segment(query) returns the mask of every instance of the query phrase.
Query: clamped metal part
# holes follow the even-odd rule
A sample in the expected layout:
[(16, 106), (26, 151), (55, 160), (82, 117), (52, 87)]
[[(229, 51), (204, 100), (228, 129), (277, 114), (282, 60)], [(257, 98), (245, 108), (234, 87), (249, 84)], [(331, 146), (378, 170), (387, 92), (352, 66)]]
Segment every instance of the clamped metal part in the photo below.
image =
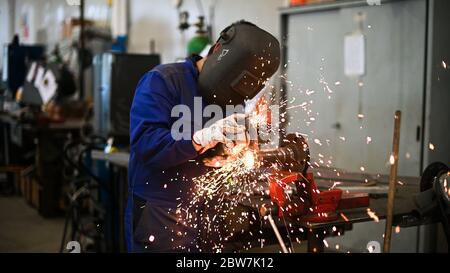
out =
[[(336, 189), (320, 191), (314, 181), (313, 173), (306, 173), (310, 157), (308, 146), (303, 137), (299, 134), (289, 134), (279, 149), (258, 152), (258, 159), (265, 164), (276, 164), (282, 168), (272, 168), (272, 173), (269, 177), (269, 191), (272, 202), (276, 204), (279, 216), (285, 215), (290, 216), (294, 216), (305, 222), (323, 222), (336, 220), (338, 217), (337, 211), (341, 210), (365, 207), (369, 206), (369, 198), (368, 194), (362, 193), (345, 193), (340, 189)], [(294, 184), (296, 189), (296, 194), (287, 200), (285, 191), (289, 186), (289, 184)]]
[[(283, 171), (274, 171), (269, 178), (269, 190), (272, 202), (276, 204), (278, 208), (278, 212), (279, 216), (285, 215), (299, 218), (300, 221), (307, 222), (324, 222), (338, 220), (338, 211), (369, 206), (369, 196), (365, 193), (345, 193), (340, 189), (336, 189), (321, 191), (318, 189), (314, 181), (313, 174), (309, 173), (305, 176), (300, 173), (295, 173)], [(287, 200), (285, 190), (290, 183), (294, 183), (297, 189), (297, 195)]]
[(258, 151), (257, 156), (258, 161), (265, 165), (269, 166), (273, 164), (280, 166), (282, 170), (284, 170), (306, 174), (306, 172), (310, 158), (308, 145), (304, 138), (299, 133), (287, 135), (278, 149), (268, 150), (264, 150)]

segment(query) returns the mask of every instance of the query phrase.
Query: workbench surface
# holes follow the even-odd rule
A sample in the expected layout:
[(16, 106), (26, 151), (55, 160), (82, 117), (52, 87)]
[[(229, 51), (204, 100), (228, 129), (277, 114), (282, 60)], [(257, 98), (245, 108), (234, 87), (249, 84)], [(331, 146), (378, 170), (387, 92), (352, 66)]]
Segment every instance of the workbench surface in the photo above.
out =
[[(346, 189), (367, 189), (367, 192), (374, 192), (370, 189), (377, 188), (376, 194), (371, 194), (370, 203), (369, 207), (342, 211), (338, 211), (339, 216), (336, 220), (320, 223), (304, 222), (291, 218), (286, 217), (285, 219), (280, 218), (275, 215), (273, 217), (283, 236), (287, 235), (286, 223), (294, 233), (290, 234), (291, 238), (302, 240), (308, 240), (308, 250), (312, 252), (315, 251), (323, 251), (323, 238), (331, 236), (343, 235), (345, 231), (352, 229), (352, 225), (356, 223), (380, 220), (386, 218), (387, 206), (387, 188), (389, 177), (386, 175), (355, 173), (347, 172), (343, 170), (339, 170), (340, 176), (336, 178), (336, 169), (330, 168), (317, 168), (313, 170), (315, 181), (320, 190), (325, 190), (334, 187), (338, 188), (343, 187)], [(420, 177), (403, 177), (399, 176), (398, 181), (395, 201), (393, 225), (398, 225), (404, 227), (423, 224), (414, 212), (415, 206), (413, 197), (419, 193)], [(128, 167), (129, 157), (129, 153), (125, 152), (119, 152), (110, 154), (106, 154), (101, 151), (93, 151), (92, 154), (93, 159), (106, 160), (126, 171)], [(263, 204), (268, 205), (271, 203), (270, 196), (266, 195), (256, 194), (242, 200), (238, 205), (243, 209), (252, 210), (256, 213)], [(276, 244), (276, 240), (270, 227), (267, 221), (263, 221), (255, 228), (263, 230), (262, 235), (267, 243), (271, 242)], [(240, 234), (229, 242), (243, 242), (247, 240), (254, 240), (254, 236), (249, 236), (245, 234)], [(262, 182), (258, 187), (267, 187), (267, 182)], [(375, 213), (376, 217), (369, 215), (367, 208), (369, 208), (371, 212)], [(257, 230), (252, 230), (254, 235)]]
[[(333, 178), (333, 172), (326, 168), (317, 168), (314, 170), (315, 176), (315, 181), (320, 189), (324, 190), (331, 187), (338, 181), (341, 187), (351, 188), (355, 186), (362, 187), (367, 184), (373, 185), (366, 188), (369, 189), (374, 186), (383, 186), (387, 187), (388, 179), (388, 175), (375, 175), (355, 173), (341, 172), (339, 179)], [(398, 177), (402, 184), (397, 184), (397, 191), (394, 212), (396, 220), (400, 220), (404, 215), (409, 215), (415, 207), (413, 199), (413, 196), (419, 193), (419, 184), (420, 178), (416, 177)], [(337, 225), (345, 223), (354, 223), (375, 220), (367, 214), (367, 208), (361, 208), (359, 209), (347, 210), (342, 212), (348, 220), (347, 222), (342, 216), (338, 220), (322, 223), (301, 223), (303, 227), (316, 228)], [(129, 157), (129, 153), (125, 152), (121, 152), (106, 154), (100, 151), (93, 151), (92, 154), (93, 159), (97, 159), (106, 160), (120, 167), (128, 168)], [(379, 219), (384, 219), (386, 215), (387, 195), (378, 194), (370, 197), (370, 210), (376, 214)], [(257, 204), (260, 206), (264, 203), (270, 203), (270, 199), (267, 195), (264, 201), (261, 201), (261, 196), (256, 196), (251, 199), (251, 204), (243, 200), (243, 205), (254, 206)], [(316, 175), (320, 172), (321, 176)]]

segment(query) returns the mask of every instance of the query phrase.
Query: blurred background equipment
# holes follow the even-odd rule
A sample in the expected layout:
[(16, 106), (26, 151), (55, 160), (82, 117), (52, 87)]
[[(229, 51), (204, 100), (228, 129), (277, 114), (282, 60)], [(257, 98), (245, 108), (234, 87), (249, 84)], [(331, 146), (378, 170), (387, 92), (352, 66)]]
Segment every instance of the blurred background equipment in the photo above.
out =
[(434, 162), (427, 167), (423, 173), (420, 183), (420, 192), (415, 198), (415, 203), (417, 207), (417, 211), (420, 216), (426, 219), (436, 218), (441, 223), (447, 242), (448, 250), (450, 253), (450, 176), (450, 170), (448, 166), (441, 162)]
[(108, 0), (109, 4), (111, 8), (111, 32), (112, 36), (115, 41), (112, 46), (112, 50), (120, 52), (126, 52), (127, 50), (128, 35), (129, 25), (129, 9), (128, 0)]
[(3, 47), (3, 54), (4, 58), (3, 63), (3, 67), (2, 80), (7, 83), (7, 87), (10, 92), (12, 97), (15, 97), (18, 88), (22, 86), (25, 80), (26, 76), (27, 69), (32, 61), (43, 61), (45, 57), (45, 45), (21, 45), (18, 36), (16, 35), (11, 43)]
[[(187, 55), (196, 54), (204, 56), (202, 53), (205, 54), (205, 48), (207, 48), (211, 45), (213, 38), (212, 30), (213, 30), (212, 23), (213, 25), (214, 20), (216, 1), (212, 2), (209, 9), (209, 16), (206, 20), (203, 2), (202, 0), (196, 0), (196, 3), (199, 15), (197, 18), (197, 22), (193, 23), (189, 23), (189, 12), (181, 10), (184, 0), (179, 0), (174, 3), (178, 11), (179, 17), (179, 22), (178, 29), (183, 33), (191, 27), (195, 27), (195, 36), (190, 39), (187, 44)], [(209, 23), (205, 22), (208, 21)]]
[(96, 134), (105, 137), (114, 136), (118, 142), (128, 145), (129, 127), (129, 113), (136, 86), (141, 77), (147, 72), (160, 63), (160, 56), (156, 54), (145, 55), (143, 54), (132, 54), (114, 53), (110, 52), (95, 56), (94, 65), (94, 89), (95, 93), (94, 102), (94, 126)]
[(205, 19), (202, 15), (198, 17), (198, 22), (194, 24), (196, 28), (197, 26), (196, 34), (188, 43), (188, 55), (195, 54), (200, 54), (211, 42), (208, 34), (206, 29), (205, 28)]
[(30, 69), (28, 71), (26, 79), (21, 90), (20, 102), (26, 105), (34, 105), (38, 106), (45, 105), (53, 98), (56, 102), (61, 102), (75, 94), (76, 90), (76, 84), (74, 75), (68, 69), (66, 65), (62, 63), (53, 62), (48, 64), (38, 63), (31, 63)]

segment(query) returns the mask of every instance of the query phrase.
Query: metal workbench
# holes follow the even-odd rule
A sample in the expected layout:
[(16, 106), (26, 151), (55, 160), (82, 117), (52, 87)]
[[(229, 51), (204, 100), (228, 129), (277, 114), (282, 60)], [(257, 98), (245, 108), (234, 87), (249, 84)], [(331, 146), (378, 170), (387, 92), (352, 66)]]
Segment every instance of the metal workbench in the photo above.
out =
[[(296, 242), (303, 241), (307, 241), (309, 252), (322, 252), (326, 250), (324, 240), (326, 237), (339, 236), (352, 229), (353, 224), (374, 221), (367, 212), (367, 208), (356, 209), (343, 211), (343, 215), (336, 220), (322, 223), (301, 222), (294, 219), (286, 219), (288, 224), (293, 226), (288, 228), (294, 231), (289, 234), (292, 241)], [(419, 191), (419, 178), (415, 177), (398, 177), (403, 182), (397, 188), (393, 226), (406, 227), (420, 225), (428, 222), (418, 218), (414, 211), (415, 207), (413, 198)], [(341, 181), (341, 186), (345, 186), (349, 188), (353, 186), (362, 186), (368, 183), (376, 183), (379, 188), (387, 187), (388, 177), (384, 175), (367, 175), (347, 173), (343, 172), (339, 180), (325, 177), (332, 172), (324, 168), (313, 170), (316, 174), (315, 180), (319, 188), (323, 189), (328, 189), (337, 181)], [(235, 246), (248, 241), (256, 241), (263, 238), (267, 245), (277, 243), (276, 239), (267, 221), (261, 218), (259, 222), (252, 225), (248, 224), (245, 228), (249, 231), (241, 234), (237, 234), (233, 240), (229, 242)], [(114, 182), (122, 185), (126, 185), (126, 176), (129, 158), (129, 153), (123, 152), (108, 154), (98, 151), (93, 151), (92, 158), (99, 160), (105, 160), (116, 166), (116, 177), (122, 180)], [(387, 200), (387, 196), (382, 193), (376, 193), (370, 199), (370, 210), (375, 213), (380, 220), (384, 219), (386, 215)], [(269, 196), (254, 195), (249, 199), (240, 203), (241, 210), (246, 211), (253, 211), (258, 214), (258, 209), (264, 204), (270, 204), (271, 201)], [(286, 228), (283, 219), (274, 216), (274, 219), (278, 226), (283, 237), (288, 239)], [(321, 176), (316, 175), (320, 170)], [(122, 205), (120, 209), (125, 209)], [(259, 229), (263, 231), (261, 235)], [(121, 195), (121, 199), (125, 197)]]

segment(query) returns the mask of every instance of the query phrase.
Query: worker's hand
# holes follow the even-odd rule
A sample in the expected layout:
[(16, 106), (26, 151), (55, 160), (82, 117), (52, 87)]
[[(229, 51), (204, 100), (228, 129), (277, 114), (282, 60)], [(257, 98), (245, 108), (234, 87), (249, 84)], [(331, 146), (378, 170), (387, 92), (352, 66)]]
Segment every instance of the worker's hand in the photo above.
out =
[(246, 146), (249, 142), (249, 138), (246, 131), (245, 124), (245, 114), (233, 114), (226, 118), (217, 121), (211, 126), (198, 131), (194, 133), (193, 138), (194, 147), (195, 147), (197, 151), (202, 152), (214, 147), (219, 143), (223, 143), (228, 150), (232, 150), (234, 148), (238, 146)]

